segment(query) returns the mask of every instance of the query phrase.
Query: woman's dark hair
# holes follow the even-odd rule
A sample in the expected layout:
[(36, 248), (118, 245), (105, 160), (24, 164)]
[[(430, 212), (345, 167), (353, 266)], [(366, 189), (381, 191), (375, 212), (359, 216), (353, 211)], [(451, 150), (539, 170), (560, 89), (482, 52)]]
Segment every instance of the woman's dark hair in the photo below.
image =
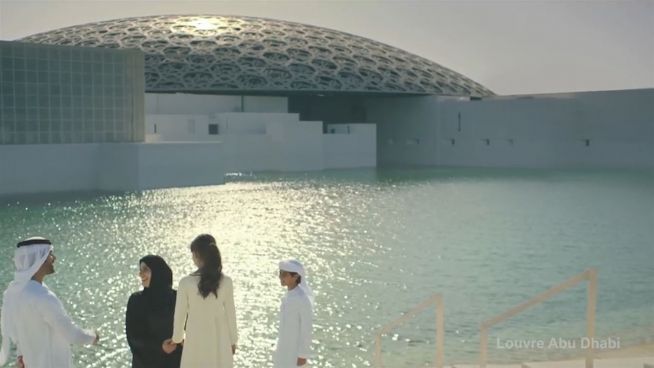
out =
[(192, 252), (202, 261), (202, 267), (197, 272), (200, 276), (200, 280), (198, 284), (198, 288), (201, 295), (205, 298), (212, 293), (217, 297), (217, 293), (222, 275), (222, 264), (220, 252), (216, 244), (214, 237), (208, 234), (201, 234), (193, 240), (190, 247)]

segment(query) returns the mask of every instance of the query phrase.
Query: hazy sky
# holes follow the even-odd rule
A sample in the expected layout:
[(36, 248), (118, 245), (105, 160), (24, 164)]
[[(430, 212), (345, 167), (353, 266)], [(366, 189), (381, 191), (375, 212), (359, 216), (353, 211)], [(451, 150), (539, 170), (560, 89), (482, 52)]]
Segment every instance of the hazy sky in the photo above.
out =
[(0, 40), (11, 40), (36, 33), (72, 25), (123, 17), (162, 14), (191, 14), (195, 13), (258, 16), (299, 22), (340, 30), (374, 39), (425, 57), (468, 76), (500, 94), (514, 94), (642, 88), (654, 88), (654, 0), (627, 1), (623, 0), (554, 1), (534, 0), (510, 1), (483, 0), (473, 1), (334, 1), (165, 1), (143, 0), (117, 1), (66, 1), (0, 0)]

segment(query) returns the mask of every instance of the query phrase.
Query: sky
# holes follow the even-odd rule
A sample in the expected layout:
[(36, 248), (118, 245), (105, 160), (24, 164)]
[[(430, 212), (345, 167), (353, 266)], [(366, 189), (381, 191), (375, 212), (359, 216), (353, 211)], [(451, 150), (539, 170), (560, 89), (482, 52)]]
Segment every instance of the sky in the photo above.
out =
[(87, 0), (83, 1), (27, 0), (0, 0), (0, 40), (12, 40), (32, 34), (73, 25), (124, 17), (164, 14), (210, 14), (255, 16), (299, 22), (343, 31), (377, 40), (427, 58), (465, 75), (502, 95), (647, 88), (654, 88), (654, 0), (576, 0), (520, 0), (390, 1), (343, 1), (331, 0), (259, 1), (237, 0), (223, 1)]

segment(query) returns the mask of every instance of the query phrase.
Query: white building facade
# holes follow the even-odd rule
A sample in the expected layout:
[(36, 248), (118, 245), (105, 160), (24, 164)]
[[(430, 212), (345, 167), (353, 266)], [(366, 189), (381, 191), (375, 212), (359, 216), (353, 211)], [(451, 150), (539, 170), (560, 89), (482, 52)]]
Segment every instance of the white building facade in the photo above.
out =
[(401, 165), (529, 168), (619, 168), (654, 169), (654, 89), (632, 90), (568, 93), (521, 96), (488, 97), (482, 99), (452, 98), (433, 96), (402, 98), (368, 99), (367, 106), (369, 120), (377, 122), (378, 140), (378, 163), (383, 166)]
[(282, 171), (309, 171), (329, 169), (376, 167), (376, 125), (368, 123), (325, 124), (321, 121), (301, 121), (298, 113), (288, 113), (288, 97), (203, 95), (181, 94), (146, 94), (146, 142), (220, 142), (223, 146), (221, 160), (227, 172)]

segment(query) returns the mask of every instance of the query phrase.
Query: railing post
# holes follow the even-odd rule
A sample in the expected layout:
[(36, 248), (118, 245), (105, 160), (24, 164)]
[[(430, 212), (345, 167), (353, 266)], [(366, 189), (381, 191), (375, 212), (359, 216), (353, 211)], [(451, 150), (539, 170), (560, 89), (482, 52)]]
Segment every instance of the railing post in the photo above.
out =
[(436, 308), (436, 335), (435, 346), (436, 344), (435, 360), (436, 368), (443, 368), (444, 362), (444, 312), (442, 295), (438, 294), (434, 294), (428, 299), (419, 304), (402, 316), (381, 328), (375, 337), (375, 346), (373, 360), (375, 368), (383, 368), (382, 351), (382, 335), (388, 333), (393, 329), (407, 322), (421, 312), (428, 309), (433, 303)]
[(380, 334), (376, 336), (375, 341), (375, 348), (374, 363), (376, 368), (382, 368), (383, 366), (381, 356), (381, 334)]
[(444, 307), (442, 297), (441, 295), (438, 295), (436, 299), (436, 356), (436, 368), (443, 368), (444, 362)]
[(591, 268), (559, 284), (508, 310), (503, 313), (481, 323), (480, 330), (480, 356), (479, 363), (481, 368), (485, 368), (487, 363), (488, 336), (488, 332), (491, 327), (507, 319), (512, 317), (533, 306), (537, 305), (566, 290), (584, 281), (588, 281), (586, 317), (587, 321), (587, 329), (586, 333), (590, 346), (586, 349), (585, 360), (585, 368), (593, 368), (594, 351), (592, 344), (595, 334), (595, 315), (597, 299), (597, 271)]
[(585, 368), (594, 368), (594, 357), (593, 340), (595, 336), (595, 317), (597, 298), (597, 271), (593, 269), (586, 270), (588, 278), (587, 301), (587, 308), (586, 312), (587, 324), (587, 331), (586, 335), (589, 340), (589, 346), (586, 351)]
[(480, 363), (479, 361), (480, 368), (486, 368), (487, 361), (488, 339), (488, 330), (484, 325), (480, 330)]

